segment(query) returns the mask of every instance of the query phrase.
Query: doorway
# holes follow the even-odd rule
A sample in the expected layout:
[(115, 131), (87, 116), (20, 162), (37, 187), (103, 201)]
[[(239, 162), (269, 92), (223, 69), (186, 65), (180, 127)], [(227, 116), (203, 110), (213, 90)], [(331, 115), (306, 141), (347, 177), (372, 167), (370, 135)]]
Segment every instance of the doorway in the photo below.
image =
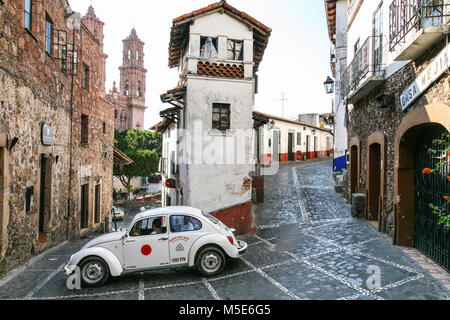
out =
[(101, 191), (100, 184), (99, 184), (95, 186), (95, 213), (94, 217), (95, 223), (100, 223), (101, 200), (101, 196), (100, 189)]
[(273, 131), (273, 161), (279, 162), (281, 161), (280, 156), (280, 132), (278, 131)]
[(293, 149), (294, 135), (293, 133), (289, 133), (288, 136), (288, 161), (292, 161), (294, 160), (293, 155)]
[(318, 146), (318, 137), (314, 137), (314, 159), (317, 159), (319, 157)]
[(306, 139), (306, 157), (308, 160), (311, 159), (310, 156), (310, 136), (307, 136)]
[(353, 194), (354, 194), (358, 192), (358, 157), (358, 148), (355, 144), (351, 147), (350, 158), (350, 199)]
[(379, 219), (380, 206), (381, 184), (381, 168), (382, 164), (381, 155), (381, 145), (377, 143), (374, 143), (369, 146), (369, 169), (368, 208), (368, 219), (372, 221), (378, 221)]
[(89, 227), (89, 184), (86, 184), (81, 186), (81, 214), (80, 225), (80, 229), (85, 229)]
[(442, 158), (446, 159), (446, 154), (442, 155), (438, 154), (433, 156), (429, 154), (428, 150), (433, 147), (433, 141), (440, 139), (447, 130), (440, 125), (433, 125), (426, 128), (417, 138), (415, 143), (414, 162), (414, 194), (410, 196), (414, 196), (414, 247), (442, 266), (445, 270), (450, 271), (450, 230), (446, 230), (443, 226), (438, 223), (439, 218), (430, 207), (429, 204), (442, 205), (444, 201), (444, 196), (450, 195), (450, 185), (446, 179), (450, 174), (449, 166), (444, 166), (434, 174), (424, 174), (424, 168), (435, 168), (437, 164)]
[(50, 231), (51, 205), (51, 189), (52, 169), (52, 165), (51, 156), (48, 154), (41, 154), (40, 161), (40, 188), (39, 211), (39, 236), (40, 242), (46, 242), (46, 238), (44, 235)]

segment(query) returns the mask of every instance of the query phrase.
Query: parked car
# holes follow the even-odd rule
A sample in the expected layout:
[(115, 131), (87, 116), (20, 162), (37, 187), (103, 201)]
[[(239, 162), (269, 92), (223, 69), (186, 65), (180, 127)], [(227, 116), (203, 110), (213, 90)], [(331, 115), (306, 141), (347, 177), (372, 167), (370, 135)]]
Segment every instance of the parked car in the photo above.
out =
[(113, 219), (116, 220), (123, 220), (125, 216), (125, 214), (123, 210), (122, 209), (115, 206), (113, 206), (112, 209)]
[(83, 287), (95, 287), (100, 286), (111, 276), (116, 277), (128, 273), (154, 269), (171, 268), (183, 266), (196, 267), (203, 276), (214, 276), (220, 274), (224, 269), (227, 258), (238, 258), (244, 254), (247, 249), (247, 243), (236, 239), (233, 233), (235, 230), (229, 228), (213, 216), (191, 207), (165, 207), (139, 213), (132, 222), (129, 229), (101, 236), (91, 241), (71, 257), (65, 268), (66, 275), (70, 275), (78, 270)]

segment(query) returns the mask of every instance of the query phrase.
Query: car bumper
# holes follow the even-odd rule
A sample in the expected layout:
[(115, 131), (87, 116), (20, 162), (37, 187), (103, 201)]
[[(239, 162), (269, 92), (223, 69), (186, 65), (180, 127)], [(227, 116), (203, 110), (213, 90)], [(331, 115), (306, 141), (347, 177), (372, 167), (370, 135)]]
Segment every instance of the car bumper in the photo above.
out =
[(74, 271), (76, 266), (71, 264), (69, 261), (64, 268), (64, 273), (67, 275), (71, 275)]
[(247, 250), (248, 246), (247, 243), (241, 240), (236, 241), (238, 242), (238, 252), (239, 256), (241, 256), (245, 254)]

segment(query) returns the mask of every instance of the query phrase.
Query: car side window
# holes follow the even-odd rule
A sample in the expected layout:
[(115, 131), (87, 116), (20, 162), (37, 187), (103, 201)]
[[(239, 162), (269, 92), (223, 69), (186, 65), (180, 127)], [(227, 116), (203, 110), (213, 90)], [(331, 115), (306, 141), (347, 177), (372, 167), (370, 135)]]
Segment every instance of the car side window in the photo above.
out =
[(170, 228), (171, 232), (175, 233), (180, 232), (196, 231), (201, 230), (202, 226), (201, 222), (197, 219), (189, 216), (184, 216), (178, 215), (180, 216), (171, 216), (170, 219)]
[(167, 231), (165, 217), (155, 217), (141, 220), (135, 223), (131, 230), (129, 234), (131, 237), (135, 237), (151, 235), (165, 234)]

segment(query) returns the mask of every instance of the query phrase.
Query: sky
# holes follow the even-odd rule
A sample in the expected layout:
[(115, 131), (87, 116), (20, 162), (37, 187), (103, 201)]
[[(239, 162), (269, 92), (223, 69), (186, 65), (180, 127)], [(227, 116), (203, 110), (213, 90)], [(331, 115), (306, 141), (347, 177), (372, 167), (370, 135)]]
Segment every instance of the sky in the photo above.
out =
[[(272, 33), (258, 72), (259, 78), (259, 92), (256, 96), (255, 110), (278, 116), (283, 116), (282, 96), (284, 92), (284, 117), (291, 118), (303, 113), (327, 113), (332, 111), (332, 96), (326, 95), (323, 83), (331, 73), (330, 64), (330, 44), (327, 29), (324, 0), (231, 0), (227, 2), (237, 9), (246, 13), (272, 29)], [(204, 7), (219, 0), (171, 0), (159, 1), (137, 0), (69, 0), (72, 10), (85, 15), (90, 4), (94, 7), (97, 17), (104, 22), (104, 51), (108, 56), (106, 68), (106, 90), (109, 91), (115, 81), (119, 84), (120, 74), (118, 69), (122, 62), (123, 39), (127, 38), (134, 26), (140, 39), (145, 42), (145, 67), (148, 71), (147, 80), (145, 128), (149, 128), (160, 121), (159, 112), (172, 106), (161, 103), (160, 95), (176, 87), (178, 77), (177, 68), (168, 69), (168, 50), (172, 20), (177, 17)]]

